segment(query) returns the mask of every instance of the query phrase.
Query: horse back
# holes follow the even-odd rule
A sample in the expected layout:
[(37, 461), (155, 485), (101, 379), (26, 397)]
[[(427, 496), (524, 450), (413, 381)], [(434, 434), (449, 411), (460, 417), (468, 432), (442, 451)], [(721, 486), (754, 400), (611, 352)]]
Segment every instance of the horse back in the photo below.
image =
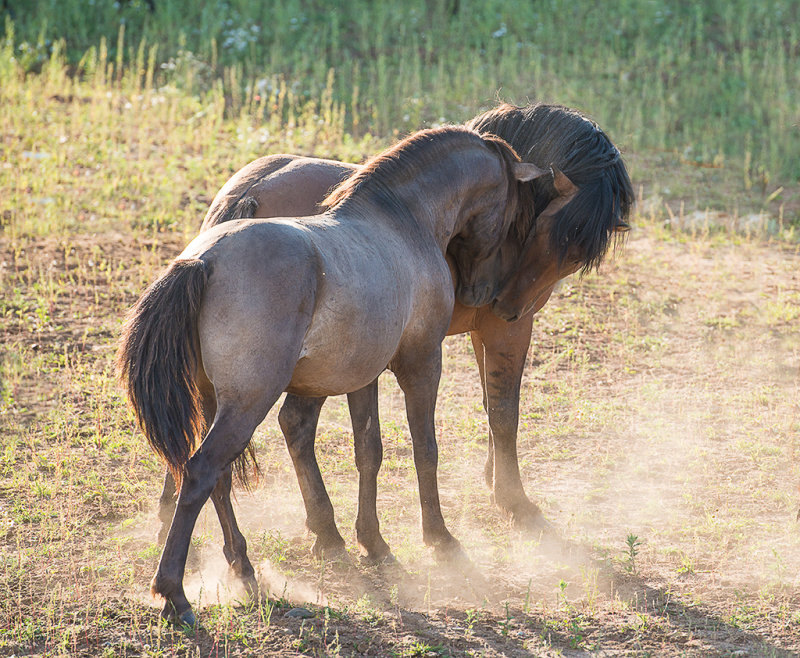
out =
[(315, 215), (321, 212), (319, 205), (327, 195), (329, 191), (358, 169), (357, 165), (322, 159), (286, 154), (262, 157), (248, 164), (233, 175), (217, 193), (204, 219), (201, 231), (221, 223), (242, 218), (294, 217)]

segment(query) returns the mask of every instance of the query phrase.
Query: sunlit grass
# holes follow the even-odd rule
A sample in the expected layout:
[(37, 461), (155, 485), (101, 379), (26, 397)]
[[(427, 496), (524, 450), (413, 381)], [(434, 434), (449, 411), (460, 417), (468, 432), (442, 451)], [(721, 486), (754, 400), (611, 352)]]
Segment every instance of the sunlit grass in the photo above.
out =
[(37, 0), (27, 11), (12, 11), (16, 33), (5, 49), (26, 70), (44, 66), (61, 38), (68, 61), (76, 65), (105, 38), (113, 77), (121, 79), (120, 64), (132, 65), (146, 86), (151, 78), (159, 88), (167, 81), (198, 97), (219, 89), (229, 113), (235, 116), (246, 108), (267, 124), (276, 116), (288, 123), (314, 99), (323, 99), (316, 115), (329, 127), (357, 135), (402, 132), (440, 121), (464, 121), (500, 96), (509, 100), (544, 99), (581, 107), (595, 117), (625, 149), (655, 148), (673, 151), (688, 163), (702, 168), (726, 167), (737, 171), (745, 187), (762, 188), (765, 197), (773, 191), (772, 181), (800, 176), (796, 155), (800, 148), (796, 116), (800, 41), (798, 7), (789, 1), (667, 3), (632, 0), (607, 6), (589, 2), (505, 2), (459, 3), (417, 1), (400, 5), (359, 1), (322, 9), (289, 2), (260, 4), (194, 3), (183, 0), (160, 0), (151, 14), (145, 2), (95, 3), (96, 20), (85, 22), (79, 1)]

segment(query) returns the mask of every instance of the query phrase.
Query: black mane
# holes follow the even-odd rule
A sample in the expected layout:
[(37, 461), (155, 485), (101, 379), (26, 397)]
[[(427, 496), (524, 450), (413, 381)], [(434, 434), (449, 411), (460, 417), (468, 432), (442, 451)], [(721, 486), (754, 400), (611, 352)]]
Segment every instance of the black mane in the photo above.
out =
[[(524, 160), (544, 168), (553, 167), (562, 171), (579, 189), (577, 196), (557, 214), (551, 241), (561, 262), (564, 258), (570, 245), (577, 243), (583, 254), (584, 272), (599, 266), (613, 241), (614, 228), (625, 225), (634, 201), (633, 188), (620, 152), (596, 123), (576, 110), (557, 105), (540, 103), (522, 107), (504, 104), (472, 119), (467, 125), (481, 132), (491, 133), (505, 139)], [(535, 212), (539, 214), (556, 195), (551, 178), (533, 181)]]

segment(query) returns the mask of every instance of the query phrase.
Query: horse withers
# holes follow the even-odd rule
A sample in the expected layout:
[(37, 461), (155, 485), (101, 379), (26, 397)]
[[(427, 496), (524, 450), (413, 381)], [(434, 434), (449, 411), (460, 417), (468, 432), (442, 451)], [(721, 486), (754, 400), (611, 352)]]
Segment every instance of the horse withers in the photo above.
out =
[[(258, 588), (229, 499), (231, 464), (246, 451), (254, 431), (283, 391), (310, 398), (356, 391), (372, 383), (387, 366), (394, 372), (405, 396), (422, 506), (423, 541), (445, 555), (461, 550), (445, 525), (439, 504), (434, 410), (441, 369), (441, 344), (449, 325), (455, 297), (485, 303), (491, 300), (500, 282), (487, 279), (497, 272), (499, 246), (524, 214), (517, 211), (521, 183), (546, 175), (544, 169), (521, 161), (504, 141), (460, 127), (419, 132), (373, 159), (332, 194), (327, 213), (306, 218), (230, 221), (200, 233), (144, 293), (126, 320), (118, 357), (119, 370), (143, 433), (180, 483), (177, 504), (151, 591), (165, 599), (163, 616), (189, 624), (195, 620), (182, 586), (188, 548), (198, 513), (210, 495), (216, 506), (226, 539), (225, 557), (250, 590)], [(307, 508), (320, 498), (316, 482), (299, 478)], [(452, 258), (460, 276), (456, 291), (445, 255), (453, 244)], [(297, 463), (314, 459), (312, 454), (291, 453)]]

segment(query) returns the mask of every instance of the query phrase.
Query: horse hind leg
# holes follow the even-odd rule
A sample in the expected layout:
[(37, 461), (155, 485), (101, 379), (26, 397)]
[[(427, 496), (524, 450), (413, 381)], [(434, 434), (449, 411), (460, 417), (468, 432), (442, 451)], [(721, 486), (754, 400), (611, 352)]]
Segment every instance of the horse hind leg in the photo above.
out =
[(333, 507), (325, 487), (315, 454), (315, 436), (320, 412), (326, 397), (300, 397), (288, 393), (279, 414), (279, 423), (295, 468), (306, 511), (306, 526), (317, 536), (312, 552), (318, 557), (342, 554), (345, 550), (345, 543), (336, 526)]
[(174, 513), (176, 505), (177, 487), (171, 472), (167, 470), (164, 477), (164, 482), (159, 499), (158, 516), (160, 523), (159, 529), (157, 535), (157, 541), (159, 545), (163, 545), (166, 539)]
[(279, 396), (280, 390), (264, 398), (263, 404), (249, 406), (233, 405), (225, 407), (221, 404), (213, 424), (200, 447), (187, 463), (181, 484), (175, 512), (158, 567), (151, 585), (151, 592), (164, 598), (163, 617), (187, 625), (194, 625), (195, 618), (183, 588), (185, 566), (193, 529), (200, 511), (232, 463), (246, 448), (255, 429)]
[[(177, 487), (172, 473), (167, 469), (165, 473), (163, 486), (159, 499), (158, 516), (160, 523), (157, 539), (158, 545), (163, 545), (166, 539), (175, 510), (177, 498)], [(206, 429), (210, 428), (216, 414), (216, 402), (212, 385), (201, 368), (197, 374), (198, 386), (202, 400), (203, 413)]]
[(237, 524), (231, 500), (232, 473), (229, 465), (219, 479), (211, 495), (222, 528), (224, 540), (223, 553), (232, 571), (243, 583), (249, 594), (256, 597), (258, 590), (258, 586), (255, 576), (255, 571), (247, 555), (247, 543)]

